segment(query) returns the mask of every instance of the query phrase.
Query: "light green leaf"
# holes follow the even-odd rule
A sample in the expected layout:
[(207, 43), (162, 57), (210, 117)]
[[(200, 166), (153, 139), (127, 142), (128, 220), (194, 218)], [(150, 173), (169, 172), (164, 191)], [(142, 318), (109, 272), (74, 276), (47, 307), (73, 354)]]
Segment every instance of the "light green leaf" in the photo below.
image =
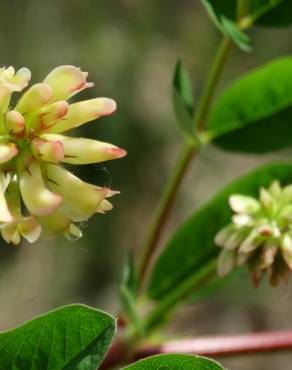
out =
[(201, 0), (206, 9), (210, 17), (213, 21), (219, 30), (224, 34), (229, 36), (242, 50), (246, 51), (250, 51), (251, 47), (249, 37), (243, 32), (239, 28), (235, 21), (236, 17), (236, 1), (232, 0), (227, 1), (217, 0)]
[[(230, 221), (232, 213), (228, 204), (228, 199), (230, 195), (236, 193), (249, 195), (257, 197), (260, 186), (268, 187), (274, 179), (278, 179), (284, 186), (292, 182), (292, 162), (278, 162), (261, 167), (239, 178), (227, 186), (205, 205), (194, 213), (187, 221), (182, 224), (171, 239), (167, 244), (156, 262), (153, 269), (148, 289), (148, 293), (151, 298), (159, 301), (159, 305), (162, 307), (161, 312), (165, 312), (173, 306), (179, 300), (187, 298), (194, 293), (194, 287), (198, 281), (202, 282), (214, 269), (217, 257), (220, 250), (214, 243), (214, 237), (217, 232)], [(151, 322), (151, 325), (155, 326), (158, 322)], [(155, 319), (159, 321), (158, 314)]]
[(13, 330), (6, 332), (0, 334), (0, 357), (1, 369), (11, 370), (95, 370), (102, 361), (110, 344), (115, 331), (115, 321), (110, 315), (83, 305), (72, 305), (52, 311), (33, 320)]
[(292, 57), (283, 57), (269, 63), (248, 73), (244, 76), (231, 84), (222, 94), (217, 101), (212, 109), (209, 117), (208, 128), (210, 136), (214, 138), (214, 143), (219, 146), (228, 150), (260, 153), (280, 149), (292, 145)]
[(180, 60), (176, 63), (175, 71), (173, 81), (173, 103), (174, 109), (179, 127), (187, 136), (194, 137), (193, 104), (193, 97), (191, 83), (187, 72), (182, 65)]
[(225, 370), (218, 363), (210, 359), (203, 357), (199, 356), (176, 354), (171, 354), (167, 355), (159, 355), (147, 358), (139, 361), (131, 365), (124, 368), (123, 370), (186, 370)]
[[(262, 26), (275, 27), (281, 27), (290, 25), (292, 22), (292, 4), (291, 0), (247, 0), (242, 2), (245, 9), (243, 17), (248, 20), (247, 24), (250, 26), (254, 23)], [(203, 3), (210, 17), (221, 32), (227, 35), (242, 49), (248, 52), (251, 48), (249, 37), (243, 32), (241, 28), (246, 28), (246, 24), (244, 27), (240, 27), (241, 22), (236, 22), (238, 13), (237, 5), (238, 1), (232, 0), (202, 0)]]

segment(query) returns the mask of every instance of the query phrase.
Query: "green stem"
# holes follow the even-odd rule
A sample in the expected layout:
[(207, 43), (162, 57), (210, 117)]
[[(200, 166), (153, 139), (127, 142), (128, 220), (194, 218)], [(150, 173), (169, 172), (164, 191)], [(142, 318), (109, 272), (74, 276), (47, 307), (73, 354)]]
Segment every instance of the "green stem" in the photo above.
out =
[[(143, 287), (152, 258), (157, 248), (162, 231), (174, 202), (177, 193), (191, 161), (198, 152), (199, 149), (196, 143), (187, 141), (185, 144), (171, 176), (166, 186), (156, 211), (150, 231), (145, 243), (139, 272), (139, 288)], [(230, 49), (232, 44), (230, 39), (225, 36), (219, 48), (209, 75), (202, 93), (194, 120), (195, 130), (203, 131), (214, 93), (215, 88), (217, 85)]]
[(166, 186), (156, 211), (152, 225), (144, 247), (144, 253), (142, 257), (142, 262), (140, 268), (139, 281), (140, 289), (144, 282), (149, 264), (156, 249), (162, 230), (175, 199), (176, 193), (181, 183), (190, 162), (197, 150), (196, 146), (192, 143), (188, 145), (185, 145), (178, 160), (171, 176)]
[(152, 331), (158, 326), (164, 323), (166, 315), (175, 309), (179, 302), (188, 296), (191, 291), (198, 289), (204, 285), (214, 276), (216, 269), (217, 262), (217, 258), (210, 261), (205, 265), (195, 274), (190, 275), (190, 277), (184, 280), (180, 286), (176, 288), (163, 299), (159, 303), (157, 307), (150, 313), (146, 320), (145, 327), (148, 334)]
[(201, 96), (194, 120), (195, 124), (195, 129), (202, 131), (205, 125), (210, 107), (215, 91), (215, 89), (218, 83), (226, 60), (231, 49), (232, 43), (229, 37), (225, 36), (218, 50), (213, 64), (209, 73), (209, 76), (207, 80)]

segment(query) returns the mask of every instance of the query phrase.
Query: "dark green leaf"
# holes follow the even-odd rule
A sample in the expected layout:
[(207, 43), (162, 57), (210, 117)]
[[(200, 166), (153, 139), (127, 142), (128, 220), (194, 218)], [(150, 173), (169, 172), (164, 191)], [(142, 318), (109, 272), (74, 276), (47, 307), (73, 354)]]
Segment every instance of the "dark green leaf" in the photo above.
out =
[[(189, 296), (193, 293), (192, 284), (204, 277), (204, 268), (209, 265), (212, 260), (216, 259), (220, 249), (214, 245), (214, 237), (218, 230), (229, 222), (232, 214), (228, 204), (228, 199), (231, 194), (235, 193), (239, 193), (258, 196), (259, 186), (268, 186), (275, 179), (279, 179), (283, 185), (292, 183), (292, 163), (280, 162), (261, 167), (241, 177), (230, 184), (204, 206), (198, 210), (180, 227), (172, 238), (167, 244), (154, 266), (148, 290), (149, 296), (154, 299), (166, 300), (165, 305), (169, 304), (167, 300), (171, 301), (170, 295), (182, 298)], [(206, 274), (211, 273), (206, 268)]]
[(123, 370), (179, 370), (177, 369), (186, 370), (225, 370), (218, 363), (212, 360), (208, 359), (204, 357), (189, 355), (177, 354), (171, 354), (169, 355), (159, 355), (147, 358), (139, 361), (131, 365), (124, 368)]
[(192, 303), (198, 302), (204, 300), (218, 291), (232, 281), (239, 271), (241, 271), (242, 270), (238, 269), (236, 270), (224, 277), (218, 277), (216, 274), (207, 281), (203, 286), (196, 290), (194, 292), (189, 298), (189, 302)]
[(106, 313), (81, 305), (73, 305), (61, 308), (39, 317), (13, 330), (6, 332), (0, 334), (0, 369), (27, 370), (95, 370), (102, 361), (110, 344), (115, 331), (115, 322), (113, 318)]
[(219, 146), (227, 150), (253, 152), (257, 153), (266, 152), (283, 148), (292, 144), (292, 57), (283, 57), (248, 73), (238, 80), (231, 84), (231, 86), (224, 91), (215, 104), (210, 114), (209, 118), (208, 127), (211, 137), (215, 137), (214, 143)]
[(191, 83), (187, 71), (183, 67), (179, 60), (176, 65), (173, 81), (173, 104), (178, 124), (181, 130), (188, 136), (194, 136), (193, 108), (193, 97)]
[(256, 19), (255, 23), (262, 26), (273, 27), (281, 27), (289, 25), (292, 23), (292, 4), (291, 0), (258, 0), (252, 2), (253, 7), (251, 12)]
[(236, 17), (236, 1), (232, 0), (223, 1), (221, 0), (202, 0), (202, 4), (203, 3), (210, 17), (214, 22), (221, 32), (227, 35), (243, 50), (248, 51), (251, 49), (250, 40), (248, 36), (240, 30), (238, 26), (235, 21)]

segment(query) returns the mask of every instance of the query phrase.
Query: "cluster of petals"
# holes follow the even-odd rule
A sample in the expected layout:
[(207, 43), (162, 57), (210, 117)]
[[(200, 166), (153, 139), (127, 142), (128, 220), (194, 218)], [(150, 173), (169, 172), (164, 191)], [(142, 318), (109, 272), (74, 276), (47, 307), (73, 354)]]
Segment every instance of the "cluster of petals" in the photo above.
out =
[(260, 189), (259, 199), (244, 195), (234, 194), (229, 199), (229, 203), (231, 208), (234, 213), (232, 217), (232, 222), (219, 231), (215, 237), (215, 242), (222, 250), (219, 256), (217, 269), (220, 276), (224, 276), (228, 274), (236, 267), (240, 266), (246, 262), (250, 270), (253, 282), (257, 286), (261, 279), (263, 274), (267, 274), (271, 285), (277, 285), (281, 280), (287, 281), (289, 274), (292, 269), (292, 185), (281, 187), (278, 181), (274, 181), (267, 190), (265, 187)]
[(19, 244), (22, 236), (31, 243), (35, 242), (41, 234), (47, 237), (52, 237), (62, 234), (69, 238), (77, 238), (82, 235), (78, 223), (86, 220), (95, 213), (103, 213), (111, 209), (112, 205), (107, 199), (116, 193), (108, 188), (86, 183), (65, 168), (63, 164), (85, 164), (96, 163), (123, 157), (127, 152), (111, 144), (89, 139), (64, 136), (63, 133), (99, 117), (111, 114), (116, 108), (115, 101), (107, 98), (98, 98), (69, 104), (67, 100), (80, 91), (93, 85), (87, 82), (87, 73), (73, 66), (59, 66), (51, 71), (43, 82), (31, 85), (20, 97), (12, 108), (11, 97), (13, 92), (19, 92), (28, 86), (32, 73), (25, 67), (15, 72), (14, 67), (0, 68), (0, 233), (7, 243)]

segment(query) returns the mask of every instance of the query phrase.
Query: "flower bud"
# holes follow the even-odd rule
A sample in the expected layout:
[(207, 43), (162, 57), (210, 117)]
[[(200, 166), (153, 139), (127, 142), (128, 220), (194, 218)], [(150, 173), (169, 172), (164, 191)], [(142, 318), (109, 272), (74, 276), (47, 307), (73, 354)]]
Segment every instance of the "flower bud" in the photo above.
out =
[(47, 141), (40, 139), (34, 139), (32, 142), (31, 147), (33, 155), (43, 161), (51, 163), (59, 163), (64, 160), (64, 148), (62, 142), (58, 140), (52, 141)]
[(229, 202), (230, 206), (234, 212), (239, 213), (253, 213), (257, 212), (260, 208), (260, 205), (258, 201), (252, 197), (240, 195), (233, 195), (229, 198)]
[(68, 103), (65, 101), (57, 101), (41, 109), (40, 114), (40, 123), (41, 129), (45, 130), (49, 128), (62, 119), (66, 114), (68, 110)]
[(25, 122), (24, 118), (21, 113), (15, 110), (10, 110), (12, 111), (7, 112), (5, 116), (5, 127), (8, 133), (12, 135), (19, 136), (20, 136), (24, 133), (25, 127)]
[(116, 109), (116, 104), (114, 100), (106, 98), (97, 98), (95, 99), (87, 100), (69, 105), (68, 111), (66, 115), (64, 120), (60, 121), (53, 126), (48, 132), (55, 133), (61, 133), (63, 132), (79, 126), (85, 123), (96, 119), (100, 117), (112, 114)]
[(122, 157), (126, 155), (126, 151), (115, 146), (111, 144), (89, 139), (68, 137), (60, 135), (54, 134), (42, 134), (41, 138), (50, 142), (59, 142), (63, 145), (64, 155), (63, 161), (67, 163), (74, 164), (82, 164), (97, 163)]

